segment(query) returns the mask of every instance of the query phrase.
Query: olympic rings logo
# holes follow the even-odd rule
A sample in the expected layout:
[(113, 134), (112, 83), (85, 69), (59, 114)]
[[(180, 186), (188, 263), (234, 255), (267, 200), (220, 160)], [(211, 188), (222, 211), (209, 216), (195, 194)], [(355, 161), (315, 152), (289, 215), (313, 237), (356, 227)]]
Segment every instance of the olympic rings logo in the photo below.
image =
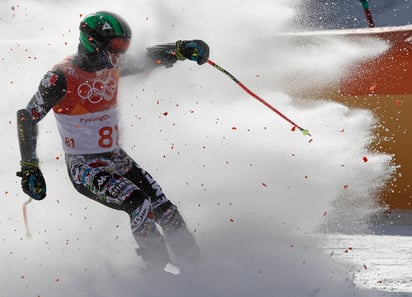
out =
[(96, 104), (103, 100), (110, 101), (112, 100), (116, 91), (117, 84), (115, 80), (110, 76), (106, 81), (98, 80), (91, 82), (85, 82), (79, 85), (78, 90), (78, 96), (84, 100), (88, 100), (91, 104)]

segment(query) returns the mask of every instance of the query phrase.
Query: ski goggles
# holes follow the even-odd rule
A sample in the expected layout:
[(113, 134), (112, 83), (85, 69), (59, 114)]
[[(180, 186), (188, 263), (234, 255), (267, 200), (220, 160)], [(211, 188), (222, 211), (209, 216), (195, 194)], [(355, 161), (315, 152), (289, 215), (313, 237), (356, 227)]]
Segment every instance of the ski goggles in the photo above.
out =
[(116, 53), (125, 53), (129, 47), (130, 43), (130, 39), (126, 38), (112, 38), (108, 46), (108, 48), (109, 52)]

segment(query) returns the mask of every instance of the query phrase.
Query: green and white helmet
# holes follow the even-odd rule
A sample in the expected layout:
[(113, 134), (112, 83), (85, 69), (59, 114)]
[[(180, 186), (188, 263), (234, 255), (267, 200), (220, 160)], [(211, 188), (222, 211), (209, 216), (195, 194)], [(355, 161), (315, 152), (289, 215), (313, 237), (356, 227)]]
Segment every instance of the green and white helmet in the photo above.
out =
[(86, 16), (80, 24), (80, 42), (85, 48), (87, 53), (98, 53), (104, 49), (116, 53), (124, 53), (127, 49), (129, 45), (131, 36), (132, 36), (131, 30), (127, 22), (121, 17), (113, 13), (104, 11), (100, 11)]

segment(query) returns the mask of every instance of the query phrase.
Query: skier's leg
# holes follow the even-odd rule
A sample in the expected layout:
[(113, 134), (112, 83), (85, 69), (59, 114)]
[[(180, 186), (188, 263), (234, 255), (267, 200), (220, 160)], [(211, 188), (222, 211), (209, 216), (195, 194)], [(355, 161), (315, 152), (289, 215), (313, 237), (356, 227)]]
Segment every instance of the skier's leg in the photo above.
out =
[[(194, 260), (198, 258), (200, 253), (194, 237), (189, 231), (185, 222), (175, 205), (169, 201), (160, 186), (152, 176), (129, 157), (125, 152), (121, 151), (121, 155), (123, 156), (123, 160), (127, 159), (132, 161), (132, 164), (127, 166), (128, 170), (124, 175), (135, 183), (146, 195), (150, 197), (152, 210), (154, 214), (154, 220), (161, 226), (167, 243), (179, 261), (190, 260)], [(127, 164), (131, 164), (124, 161), (119, 164)]]
[(153, 210), (156, 222), (161, 226), (167, 243), (177, 258), (178, 262), (194, 261), (198, 260), (200, 253), (199, 247), (198, 247), (194, 236), (188, 229), (176, 206), (169, 201), (154, 209)]
[(80, 157), (80, 161), (73, 158), (69, 158), (68, 162), (71, 179), (76, 189), (84, 195), (96, 201), (114, 209), (123, 210), (127, 212), (130, 218), (132, 232), (135, 239), (139, 246), (139, 254), (147, 264), (156, 269), (163, 269), (170, 260), (163, 237), (157, 229), (151, 209), (151, 203), (150, 198), (143, 193), (140, 188), (125, 177), (116, 172), (116, 167), (109, 159), (101, 158), (86, 161)]
[(149, 269), (159, 270), (163, 270), (168, 263), (171, 262), (163, 237), (157, 228), (154, 220), (154, 216), (151, 209), (151, 204), (149, 199), (141, 199), (141, 192), (135, 191), (132, 195), (125, 203), (125, 211), (129, 214), (132, 232), (135, 239), (139, 246), (137, 250), (138, 255), (145, 261)]
[(159, 184), (156, 181), (146, 170), (141, 167), (130, 157), (122, 150), (121, 150), (114, 161), (117, 164), (119, 164), (119, 169), (124, 170), (124, 176), (135, 183), (152, 201), (152, 208), (155, 208), (169, 201)]

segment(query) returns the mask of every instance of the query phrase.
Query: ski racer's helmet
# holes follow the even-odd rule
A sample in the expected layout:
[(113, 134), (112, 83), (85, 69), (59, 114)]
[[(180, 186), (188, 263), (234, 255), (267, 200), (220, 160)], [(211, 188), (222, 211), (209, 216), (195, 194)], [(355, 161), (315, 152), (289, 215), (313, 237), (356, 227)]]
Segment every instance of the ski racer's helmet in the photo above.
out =
[(123, 53), (129, 48), (130, 39), (132, 35), (131, 30), (127, 22), (121, 17), (114, 13), (104, 11), (100, 11), (86, 16), (79, 25), (80, 33), (80, 42), (84, 47), (87, 53), (98, 53), (103, 50), (116, 53)]

